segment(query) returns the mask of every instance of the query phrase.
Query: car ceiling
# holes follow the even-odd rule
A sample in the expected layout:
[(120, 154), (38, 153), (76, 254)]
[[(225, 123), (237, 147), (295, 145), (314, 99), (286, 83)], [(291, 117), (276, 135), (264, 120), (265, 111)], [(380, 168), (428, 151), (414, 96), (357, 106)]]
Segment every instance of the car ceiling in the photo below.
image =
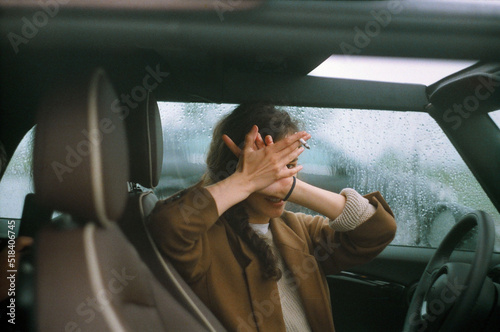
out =
[[(63, 76), (71, 77), (96, 66), (105, 67), (119, 92), (126, 92), (141, 82), (147, 66), (169, 72), (169, 78), (153, 92), (159, 100), (235, 103), (266, 99), (274, 102), (306, 106), (388, 109), (407, 111), (424, 111), (429, 101), (425, 85), (332, 79), (305, 76), (332, 54), (345, 55), (341, 45), (354, 44), (358, 29), (374, 19), (374, 13), (387, 12), (391, 8), (400, 8), (365, 46), (358, 48), (361, 55), (458, 59), (473, 59), (488, 63), (500, 57), (500, 7), (488, 2), (470, 3), (465, 2), (385, 1), (172, 1), (149, 0), (133, 5), (128, 1), (103, 3), (99, 1), (76, 1), (57, 7), (57, 13), (37, 29), (36, 34), (25, 43), (19, 44), (17, 53), (7, 37), (0, 38), (1, 86), (1, 108), (0, 137), (10, 154), (24, 134), (35, 122), (35, 111), (41, 99)], [(0, 3), (1, 15), (0, 31), (3, 37), (13, 33), (23, 37), (24, 24), (42, 10), (37, 1), (7, 1)]]

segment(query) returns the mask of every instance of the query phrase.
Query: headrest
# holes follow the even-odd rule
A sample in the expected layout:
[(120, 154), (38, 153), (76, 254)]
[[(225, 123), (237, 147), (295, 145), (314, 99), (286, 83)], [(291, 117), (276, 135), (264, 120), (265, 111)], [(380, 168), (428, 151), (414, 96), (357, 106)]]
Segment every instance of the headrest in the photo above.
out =
[(130, 109), (125, 121), (126, 121), (129, 148), (130, 182), (137, 183), (147, 188), (152, 188), (156, 187), (159, 181), (161, 174), (163, 158), (163, 139), (160, 115), (157, 102), (151, 93), (148, 93), (146, 98), (135, 107)]
[(37, 200), (42, 206), (68, 213), (81, 220), (92, 220), (105, 224), (119, 218), (124, 210), (127, 198), (127, 182), (129, 175), (128, 157), (125, 128), (118, 104), (119, 100), (103, 69), (97, 69), (87, 75), (62, 85), (42, 103), (38, 113), (34, 150), (34, 181)]

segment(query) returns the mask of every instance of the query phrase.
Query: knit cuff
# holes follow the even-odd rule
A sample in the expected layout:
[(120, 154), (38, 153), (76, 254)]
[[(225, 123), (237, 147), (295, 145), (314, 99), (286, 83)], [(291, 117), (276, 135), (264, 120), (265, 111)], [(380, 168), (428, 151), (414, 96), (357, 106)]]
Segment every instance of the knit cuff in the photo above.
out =
[(352, 230), (367, 220), (376, 212), (376, 208), (367, 201), (369, 200), (361, 196), (356, 190), (349, 188), (341, 190), (340, 194), (346, 197), (346, 201), (345, 206), (341, 214), (336, 219), (328, 221), (331, 228), (337, 231), (343, 232)]

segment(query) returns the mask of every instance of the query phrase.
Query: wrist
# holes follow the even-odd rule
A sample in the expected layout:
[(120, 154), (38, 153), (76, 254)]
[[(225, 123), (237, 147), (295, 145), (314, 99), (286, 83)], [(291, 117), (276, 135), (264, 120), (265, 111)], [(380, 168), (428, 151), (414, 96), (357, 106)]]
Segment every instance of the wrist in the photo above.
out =
[(234, 174), (214, 184), (205, 187), (209, 192), (212, 196), (216, 203), (219, 216), (223, 214), (226, 210), (238, 203), (246, 199), (252, 192), (251, 186), (249, 185), (248, 181), (245, 181), (245, 178), (234, 173)]
[(345, 205), (340, 215), (333, 220), (330, 220), (330, 227), (338, 231), (347, 231), (352, 230), (370, 218), (376, 211), (375, 207), (369, 203), (368, 199), (362, 196), (356, 191), (354, 189), (346, 188), (339, 193), (346, 198)]
[[(302, 200), (301, 198), (300, 187), (305, 183), (296, 177), (295, 178), (295, 183), (294, 187), (287, 200), (287, 201), (295, 203), (300, 203), (298, 202)], [(292, 182), (291, 185), (289, 191), (288, 191), (284, 194), (287, 195), (292, 187), (291, 187), (293, 184)]]
[(289, 190), (283, 199), (283, 201), (287, 201), (291, 196), (295, 188), (297, 179), (296, 178), (294, 175), (293, 178), (292, 176), (293, 181)]
[(295, 187), (288, 201), (289, 201), (317, 212), (322, 215), (330, 219), (334, 219), (338, 217), (344, 209), (346, 198), (342, 195), (323, 189), (311, 185), (297, 178)]
[(256, 191), (256, 189), (254, 185), (254, 181), (252, 181), (246, 177), (245, 176), (244, 174), (237, 171), (224, 180), (222, 181), (226, 181), (228, 185), (232, 188), (236, 188), (244, 197), (242, 200), (246, 199), (249, 195)]

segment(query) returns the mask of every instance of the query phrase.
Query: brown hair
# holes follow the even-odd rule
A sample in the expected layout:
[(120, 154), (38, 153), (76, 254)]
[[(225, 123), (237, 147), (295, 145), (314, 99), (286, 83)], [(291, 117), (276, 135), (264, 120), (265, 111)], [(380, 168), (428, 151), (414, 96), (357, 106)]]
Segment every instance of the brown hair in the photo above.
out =
[[(276, 109), (273, 105), (261, 103), (254, 103), (250, 104), (242, 104), (218, 122), (214, 130), (212, 140), (207, 157), (207, 171), (204, 177), (205, 184), (213, 184), (226, 178), (235, 172), (239, 160), (222, 141), (222, 135), (226, 134), (241, 148), (243, 148), (245, 137), (253, 125), (257, 125), (260, 133), (263, 138), (269, 134), (275, 142), (288, 135), (298, 131), (298, 125), (291, 118), (286, 111)], [(249, 216), (241, 201), (226, 211), (223, 215), (233, 229), (251, 249), (257, 256), (261, 264), (264, 278), (277, 280), (281, 278), (282, 272), (277, 266), (277, 259), (273, 253), (271, 248), (249, 225)]]

